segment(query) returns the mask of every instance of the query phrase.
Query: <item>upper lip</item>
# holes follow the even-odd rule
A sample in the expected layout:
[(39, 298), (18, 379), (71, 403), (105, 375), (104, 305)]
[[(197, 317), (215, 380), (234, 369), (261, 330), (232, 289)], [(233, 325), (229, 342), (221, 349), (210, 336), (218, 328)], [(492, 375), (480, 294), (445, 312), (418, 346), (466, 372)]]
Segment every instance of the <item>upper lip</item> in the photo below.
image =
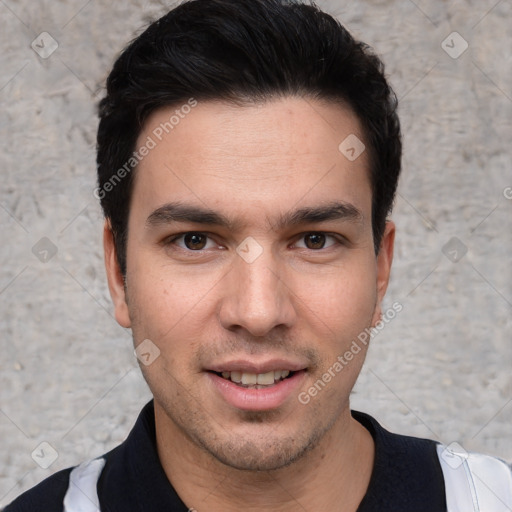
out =
[(256, 362), (243, 359), (238, 359), (210, 365), (206, 369), (217, 373), (226, 372), (238, 371), (243, 373), (260, 374), (281, 370), (298, 371), (305, 369), (307, 365), (301, 362), (286, 360), (288, 359), (274, 359), (256, 363)]

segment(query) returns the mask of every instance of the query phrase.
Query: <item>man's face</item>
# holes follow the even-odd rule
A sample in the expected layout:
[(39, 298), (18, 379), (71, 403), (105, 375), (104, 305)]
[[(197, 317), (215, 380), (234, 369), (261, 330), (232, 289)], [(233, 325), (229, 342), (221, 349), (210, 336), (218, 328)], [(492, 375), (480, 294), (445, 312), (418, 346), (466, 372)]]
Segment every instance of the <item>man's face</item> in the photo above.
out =
[[(157, 346), (161, 354), (148, 366), (140, 365), (155, 399), (157, 425), (162, 424), (232, 467), (263, 470), (282, 467), (301, 457), (337, 424), (341, 430), (350, 418), (348, 397), (363, 364), (365, 347), (338, 371), (332, 369), (362, 331), (379, 320), (381, 300), (388, 281), (394, 229), (389, 223), (379, 256), (375, 256), (371, 220), (371, 190), (366, 152), (352, 162), (338, 149), (341, 142), (351, 134), (364, 138), (356, 116), (338, 105), (291, 97), (245, 108), (214, 102), (200, 103), (159, 141), (155, 134), (177, 109), (161, 109), (151, 116), (139, 138), (137, 149), (151, 137), (157, 144), (139, 164), (135, 180), (128, 225), (126, 295), (115, 265), (110, 237), (106, 237), (109, 280), (119, 323), (132, 329), (136, 346), (147, 339)], [(331, 379), (304, 404), (300, 399), (331, 368)]]

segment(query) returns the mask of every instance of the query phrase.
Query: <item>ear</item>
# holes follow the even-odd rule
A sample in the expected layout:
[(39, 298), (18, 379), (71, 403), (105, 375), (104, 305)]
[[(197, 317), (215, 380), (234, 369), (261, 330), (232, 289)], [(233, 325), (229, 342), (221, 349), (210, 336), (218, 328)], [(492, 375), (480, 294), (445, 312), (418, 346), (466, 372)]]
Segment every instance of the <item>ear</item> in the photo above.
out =
[(115, 317), (118, 323), (123, 327), (127, 328), (131, 327), (131, 323), (127, 304), (124, 280), (118, 263), (117, 256), (112, 229), (109, 221), (107, 220), (104, 226), (103, 240), (105, 265), (109, 289), (112, 300), (114, 304), (115, 313)]
[(377, 257), (377, 299), (376, 306), (372, 322), (373, 327), (381, 319), (382, 309), (381, 305), (388, 286), (390, 275), (394, 249), (395, 229), (395, 224), (391, 221), (387, 221)]

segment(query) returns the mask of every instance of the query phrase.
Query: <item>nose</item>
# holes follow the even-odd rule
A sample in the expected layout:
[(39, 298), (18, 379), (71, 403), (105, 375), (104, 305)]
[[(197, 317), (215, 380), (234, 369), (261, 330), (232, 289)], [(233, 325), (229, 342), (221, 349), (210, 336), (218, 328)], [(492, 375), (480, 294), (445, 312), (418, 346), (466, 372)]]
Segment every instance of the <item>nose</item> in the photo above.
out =
[(242, 329), (257, 337), (263, 337), (277, 327), (291, 327), (295, 321), (296, 315), (292, 282), (288, 282), (283, 267), (273, 256), (270, 249), (266, 249), (255, 261), (249, 262), (238, 256), (234, 257), (233, 267), (226, 277), (219, 315), (221, 324), (224, 328), (232, 331)]

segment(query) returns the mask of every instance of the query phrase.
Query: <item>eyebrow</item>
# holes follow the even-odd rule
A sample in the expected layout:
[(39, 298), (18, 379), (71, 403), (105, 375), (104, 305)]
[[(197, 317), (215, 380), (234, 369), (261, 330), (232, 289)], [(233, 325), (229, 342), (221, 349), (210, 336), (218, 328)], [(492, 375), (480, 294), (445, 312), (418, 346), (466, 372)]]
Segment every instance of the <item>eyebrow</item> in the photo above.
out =
[(363, 220), (363, 213), (356, 207), (353, 204), (340, 201), (314, 207), (305, 207), (289, 213), (285, 214), (280, 217), (277, 225), (278, 227), (291, 226), (302, 224), (315, 223), (337, 220), (359, 222)]
[[(232, 231), (238, 230), (245, 224), (240, 221), (236, 221), (227, 217), (220, 213), (207, 208), (184, 204), (179, 202), (172, 202), (159, 207), (149, 215), (146, 221), (147, 227), (155, 227), (175, 222), (190, 223), (222, 227)], [(317, 223), (336, 220), (355, 222), (363, 221), (363, 213), (351, 203), (336, 201), (324, 205), (305, 207), (281, 215), (276, 222), (268, 222), (276, 231), (285, 227), (311, 223)]]

